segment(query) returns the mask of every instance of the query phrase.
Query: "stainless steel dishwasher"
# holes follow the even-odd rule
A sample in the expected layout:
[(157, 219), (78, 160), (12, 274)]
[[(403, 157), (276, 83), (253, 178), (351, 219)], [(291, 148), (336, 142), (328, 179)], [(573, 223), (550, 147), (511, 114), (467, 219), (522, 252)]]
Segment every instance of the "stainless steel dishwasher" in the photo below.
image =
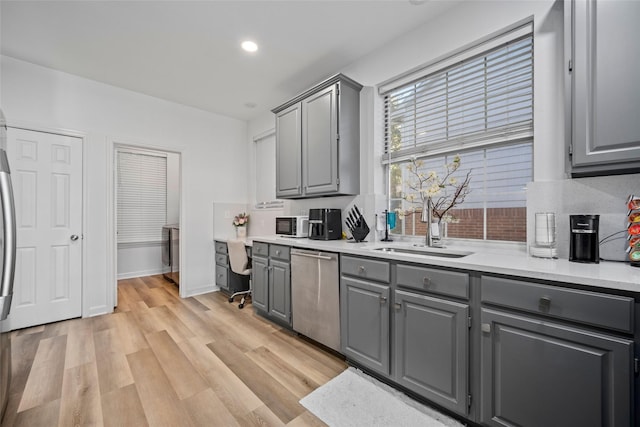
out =
[(291, 256), (292, 320), (292, 325), (294, 330), (328, 347), (340, 351), (340, 320), (339, 297), (339, 277), (338, 254), (311, 250), (291, 249)]

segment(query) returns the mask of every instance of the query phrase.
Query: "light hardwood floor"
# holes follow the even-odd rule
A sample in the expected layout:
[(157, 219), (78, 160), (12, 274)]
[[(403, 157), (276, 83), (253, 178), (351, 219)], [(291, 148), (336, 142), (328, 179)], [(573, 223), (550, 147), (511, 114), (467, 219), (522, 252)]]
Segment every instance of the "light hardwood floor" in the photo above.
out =
[(76, 319), (12, 332), (11, 336), (13, 364), (10, 398), (2, 426), (69, 426), (89, 425), (120, 426), (320, 426), (325, 425), (298, 403), (301, 398), (340, 373), (347, 367), (344, 361), (254, 314), (251, 304), (240, 310), (219, 292), (180, 300), (176, 287), (158, 275), (119, 281), (118, 306), (115, 313), (87, 319)]

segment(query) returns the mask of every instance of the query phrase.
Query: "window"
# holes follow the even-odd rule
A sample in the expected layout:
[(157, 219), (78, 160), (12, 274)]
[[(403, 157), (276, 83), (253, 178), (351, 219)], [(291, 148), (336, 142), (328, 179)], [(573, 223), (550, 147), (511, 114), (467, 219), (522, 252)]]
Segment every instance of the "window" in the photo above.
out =
[[(420, 221), (422, 198), (431, 193), (416, 191), (416, 179), (433, 174), (446, 175), (447, 168), (458, 155), (460, 160), (451, 177), (463, 182), (468, 172), (470, 193), (445, 215), (447, 237), (519, 241), (526, 241), (525, 185), (532, 180), (533, 120), (533, 37), (528, 23), (421, 70), (381, 86), (385, 111), (385, 156), (383, 162), (388, 168), (390, 184), (389, 198), (390, 208), (407, 214), (392, 231), (408, 235), (426, 235), (426, 225)], [(455, 189), (454, 185), (434, 190), (439, 197), (450, 196)]]
[(158, 242), (162, 241), (162, 227), (166, 225), (167, 213), (167, 159), (165, 154), (139, 151), (117, 150), (117, 243), (131, 243)]

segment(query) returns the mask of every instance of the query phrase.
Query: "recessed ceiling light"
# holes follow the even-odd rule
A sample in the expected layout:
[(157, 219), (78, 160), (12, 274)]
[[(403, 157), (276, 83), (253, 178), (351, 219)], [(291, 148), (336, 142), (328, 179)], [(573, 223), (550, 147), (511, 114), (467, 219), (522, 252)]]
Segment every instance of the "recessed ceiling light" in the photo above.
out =
[(258, 105), (254, 102), (247, 102), (243, 105), (246, 107), (250, 109), (256, 108), (257, 106)]
[(247, 40), (247, 41), (242, 42), (241, 46), (243, 50), (247, 51), (248, 52), (255, 52), (258, 50), (258, 46), (255, 42)]

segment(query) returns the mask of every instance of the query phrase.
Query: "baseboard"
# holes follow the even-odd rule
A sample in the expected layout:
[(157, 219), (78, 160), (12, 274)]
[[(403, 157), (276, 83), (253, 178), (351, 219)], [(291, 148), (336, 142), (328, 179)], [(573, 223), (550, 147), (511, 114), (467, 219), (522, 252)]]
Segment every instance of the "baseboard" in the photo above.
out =
[(212, 292), (220, 291), (220, 287), (214, 284), (210, 285), (209, 285), (201, 287), (191, 290), (191, 289), (186, 293), (185, 297), (191, 297), (195, 296)]
[(150, 270), (146, 270), (133, 272), (119, 273), (117, 276), (117, 280), (128, 279), (132, 278), (148, 276), (162, 274), (165, 272), (164, 269), (154, 269)]

